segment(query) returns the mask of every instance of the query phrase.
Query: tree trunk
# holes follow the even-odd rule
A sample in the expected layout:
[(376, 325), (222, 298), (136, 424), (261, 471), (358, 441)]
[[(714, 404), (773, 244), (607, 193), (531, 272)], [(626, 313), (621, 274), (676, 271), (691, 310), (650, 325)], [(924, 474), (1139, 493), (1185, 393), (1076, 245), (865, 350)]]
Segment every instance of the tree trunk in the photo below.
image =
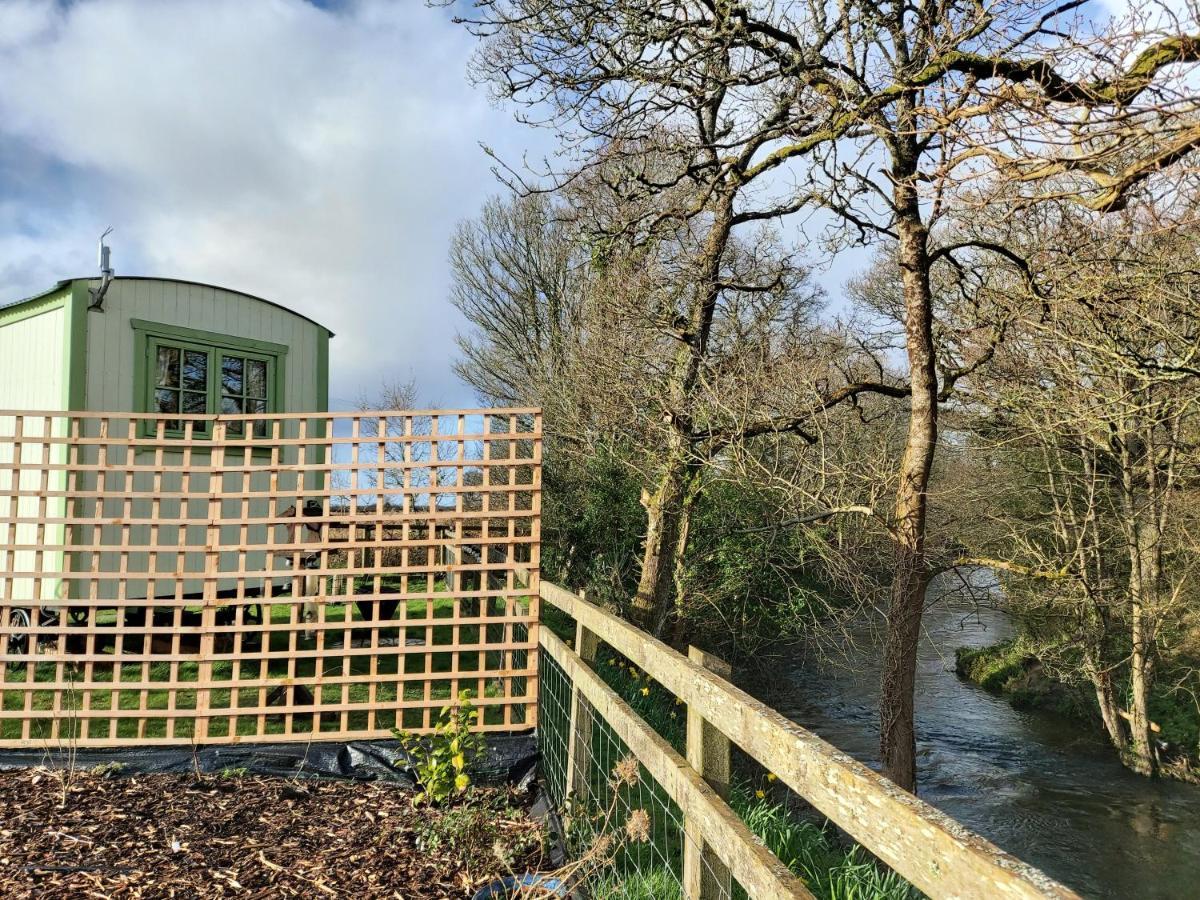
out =
[(913, 178), (897, 179), (895, 191), (899, 238), (898, 252), (905, 303), (906, 344), (912, 389), (909, 424), (895, 504), (895, 569), (890, 594), (880, 696), (880, 752), (884, 774), (903, 789), (916, 791), (914, 692), (917, 649), (926, 588), (929, 578), (925, 557), (927, 493), (937, 439), (937, 375), (932, 330), (932, 305), (929, 275), (928, 232), (922, 220)]
[(1132, 615), (1133, 648), (1130, 659), (1130, 742), (1127, 752), (1127, 765), (1135, 771), (1144, 775), (1153, 775), (1157, 773), (1157, 759), (1151, 731), (1148, 706), (1151, 677), (1151, 664), (1146, 645), (1147, 639), (1145, 617), (1141, 604), (1134, 604)]
[(1128, 736), (1120, 712), (1120, 708), (1110, 672), (1093, 664), (1088, 666), (1088, 674), (1093, 686), (1105, 729), (1113, 746), (1123, 758), (1128, 747)]
[(1130, 740), (1124, 759), (1126, 766), (1141, 774), (1154, 775), (1157, 770), (1157, 759), (1151, 731), (1148, 707), (1154, 655), (1154, 616), (1161, 579), (1160, 556), (1160, 532), (1158, 527), (1157, 474), (1154, 468), (1153, 427), (1142, 422), (1135, 415), (1127, 433), (1143, 439), (1141, 446), (1130, 440), (1123, 440), (1119, 457), (1122, 465), (1122, 506), (1129, 558), (1130, 635), (1131, 639), (1129, 722)]
[(694, 466), (687, 459), (672, 455), (663, 472), (656, 490), (646, 498), (647, 525), (641, 573), (633, 605), (637, 624), (659, 637), (676, 606), (676, 581), (687, 532), (687, 522), (693, 483), (696, 477)]
[[(685, 318), (686, 326), (673, 359), (666, 385), (666, 402), (670, 423), (665, 460), (656, 489), (645, 501), (647, 520), (642, 569), (633, 609), (639, 625), (661, 637), (672, 614), (682, 603), (675, 590), (687, 541), (687, 518), (693, 501), (701, 462), (692, 443), (695, 392), (698, 378), (705, 363), (713, 319), (721, 291), (720, 283), (721, 265), (731, 235), (735, 191), (725, 191), (714, 202), (713, 219), (696, 266), (695, 289)], [(678, 328), (680, 322), (672, 321), (671, 328)]]

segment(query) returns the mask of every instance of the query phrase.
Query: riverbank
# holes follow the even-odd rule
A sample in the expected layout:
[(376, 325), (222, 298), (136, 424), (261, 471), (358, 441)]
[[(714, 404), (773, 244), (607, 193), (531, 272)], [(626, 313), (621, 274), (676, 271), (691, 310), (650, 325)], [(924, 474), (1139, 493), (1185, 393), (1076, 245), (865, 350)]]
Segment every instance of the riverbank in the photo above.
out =
[[(1103, 727), (1096, 699), (1089, 686), (1065, 683), (1047, 672), (1030, 641), (1023, 634), (984, 647), (959, 647), (955, 654), (955, 671), (961, 677), (1008, 701), (1016, 709), (1049, 712), (1103, 735)], [(1151, 696), (1150, 713), (1162, 754), (1162, 774), (1180, 780), (1200, 784), (1200, 761), (1197, 757), (1197, 748), (1200, 741), (1200, 712), (1191, 696), (1175, 694), (1159, 689)]]
[(958, 675), (997, 695), (1005, 697), (1015, 709), (1038, 709), (1097, 725), (1101, 722), (1096, 701), (1083, 686), (1065, 684), (1049, 675), (1024, 638), (1018, 637), (982, 647), (958, 647), (955, 654), (955, 670)]
[[(1069, 718), (1039, 709), (1016, 709), (1006, 700), (955, 674), (955, 647), (986, 647), (1014, 637), (1019, 630), (1001, 609), (962, 597), (958, 582), (945, 576), (931, 583), (919, 650), (916, 691), (919, 794), (925, 800), (973, 830), (1088, 897), (1109, 900), (1175, 900), (1193, 895), (1200, 864), (1200, 787), (1166, 779), (1148, 779), (1123, 768), (1100, 732)], [(763, 701), (868, 765), (878, 766), (881, 620), (867, 617), (849, 626), (849, 652), (834, 660), (819, 651), (797, 654), (754, 691)], [(986, 589), (985, 573), (979, 573), (977, 587)]]

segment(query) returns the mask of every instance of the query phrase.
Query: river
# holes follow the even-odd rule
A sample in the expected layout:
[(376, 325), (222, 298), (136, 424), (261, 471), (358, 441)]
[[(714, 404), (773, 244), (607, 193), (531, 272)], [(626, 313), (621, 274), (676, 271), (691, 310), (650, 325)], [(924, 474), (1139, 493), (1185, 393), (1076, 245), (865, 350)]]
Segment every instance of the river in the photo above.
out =
[[(1002, 611), (978, 608), (934, 582), (929, 597), (942, 597), (928, 608), (919, 655), (916, 702), (919, 796), (1007, 850), (1031, 863), (1089, 898), (1200, 898), (1200, 786), (1144, 779), (1123, 769), (1099, 734), (1047, 713), (1019, 710), (954, 674), (954, 650), (960, 646), (982, 646), (1010, 637), (1011, 627)], [(864, 625), (856, 631), (856, 649), (844, 664), (818, 666), (810, 662), (789, 663), (768, 699), (778, 710), (876, 769), (879, 651), (874, 629)]]

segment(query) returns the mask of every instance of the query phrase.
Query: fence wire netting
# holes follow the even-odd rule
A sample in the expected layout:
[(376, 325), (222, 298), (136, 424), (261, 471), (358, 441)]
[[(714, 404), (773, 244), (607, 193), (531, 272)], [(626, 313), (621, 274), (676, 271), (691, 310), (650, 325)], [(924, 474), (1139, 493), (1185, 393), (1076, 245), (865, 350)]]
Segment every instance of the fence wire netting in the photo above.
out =
[[(568, 673), (543, 649), (539, 655), (540, 704), (538, 710), (538, 729), (544, 782), (560, 815), (569, 859), (574, 866), (572, 887), (583, 887), (594, 900), (625, 898), (632, 900), (692, 900), (702, 895), (705, 900), (731, 900), (747, 896), (687, 831), (681, 809), (640, 763), (630, 778), (635, 758), (607, 720), (582, 696), (576, 696)], [(699, 861), (703, 889), (698, 893), (685, 887), (684, 857), (693, 854)], [(575, 743), (574, 768), (570, 760), (572, 739)]]

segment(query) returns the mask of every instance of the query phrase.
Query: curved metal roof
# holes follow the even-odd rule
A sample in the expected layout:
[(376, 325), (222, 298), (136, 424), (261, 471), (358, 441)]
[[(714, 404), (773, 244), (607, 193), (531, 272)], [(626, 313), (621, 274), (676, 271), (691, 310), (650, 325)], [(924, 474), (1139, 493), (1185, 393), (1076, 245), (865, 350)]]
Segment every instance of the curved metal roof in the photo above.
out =
[[(154, 276), (121, 276), (114, 276), (113, 281), (157, 281), (200, 286), (235, 294), (270, 305), (288, 312), (326, 331), (331, 336), (335, 335), (329, 328), (309, 317), (277, 302), (241, 291), (219, 285), (186, 279)], [(47, 290), (35, 295), (5, 304), (0, 304), (0, 311), (38, 300), (76, 281), (99, 281), (98, 275), (84, 278), (63, 279)]]

